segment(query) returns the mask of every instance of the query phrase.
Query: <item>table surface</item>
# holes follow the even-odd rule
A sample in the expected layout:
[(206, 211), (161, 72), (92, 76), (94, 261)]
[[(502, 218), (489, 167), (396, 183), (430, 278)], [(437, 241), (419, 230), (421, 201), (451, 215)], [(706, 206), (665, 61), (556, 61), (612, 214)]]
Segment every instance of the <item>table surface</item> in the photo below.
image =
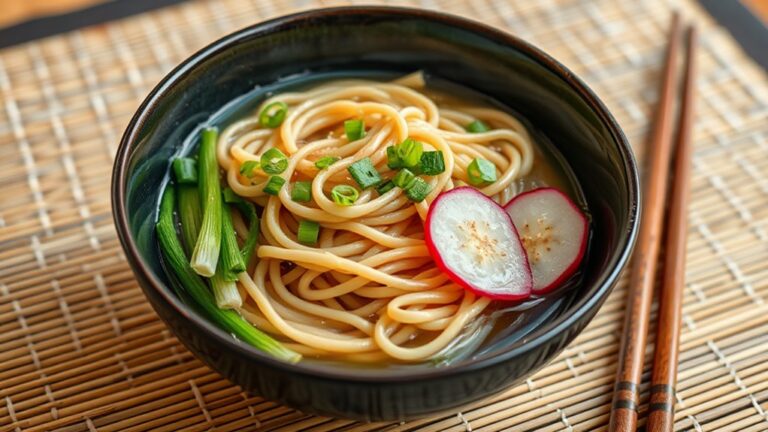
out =
[[(242, 392), (192, 356), (166, 329), (144, 299), (125, 260), (112, 224), (108, 182), (119, 136), (139, 103), (164, 74), (194, 51), (238, 27), (301, 9), (347, 3), (339, 0), (196, 0), (148, 13), (0, 50), (0, 403), (0, 431), (218, 430), (401, 431), (516, 431), (605, 430), (626, 295), (626, 274), (589, 326), (558, 357), (524, 383), (452, 414), (403, 423), (369, 425), (307, 415)], [(689, 233), (689, 239), (675, 430), (768, 431), (768, 198), (768, 77), (694, 0), (553, 0), (534, 2), (519, 0), (408, 0), (395, 3), (434, 8), (483, 21), (528, 39), (567, 65), (596, 91), (616, 116), (641, 162), (649, 150), (644, 145), (654, 104), (670, 10), (675, 6), (702, 28)], [(639, 410), (644, 419), (645, 398)]]

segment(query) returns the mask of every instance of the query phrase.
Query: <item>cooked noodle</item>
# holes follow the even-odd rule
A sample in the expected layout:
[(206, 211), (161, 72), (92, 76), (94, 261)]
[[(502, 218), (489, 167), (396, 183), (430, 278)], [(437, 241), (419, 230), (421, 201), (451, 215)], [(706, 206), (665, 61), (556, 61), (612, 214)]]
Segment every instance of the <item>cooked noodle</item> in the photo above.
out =
[[(532, 143), (526, 130), (516, 118), (500, 110), (468, 106), (440, 107), (423, 93), (424, 79), (419, 72), (390, 83), (358, 80), (332, 81), (307, 91), (278, 94), (263, 102), (262, 107), (279, 100), (290, 107), (284, 122), (276, 129), (260, 128), (258, 113), (230, 125), (220, 136), (217, 157), (231, 189), (264, 207), (261, 223), (262, 238), (250, 270), (239, 275), (240, 289), (246, 301), (240, 312), (247, 320), (305, 355), (365, 362), (390, 359), (412, 362), (428, 359), (448, 346), (469, 322), (477, 318), (491, 302), (456, 285), (436, 268), (424, 243), (423, 222), (430, 204), (440, 192), (468, 183), (467, 167), (476, 156), (492, 161), (498, 169), (498, 180), (479, 190), (499, 201), (509, 200), (512, 182), (530, 171), (533, 159)], [(422, 141), (426, 150), (442, 150), (446, 169), (442, 174), (426, 178), (433, 188), (425, 200), (417, 204), (410, 201), (399, 187), (380, 195), (373, 189), (363, 190), (353, 206), (339, 206), (327, 197), (334, 185), (353, 184), (346, 167), (367, 156), (385, 178), (394, 174), (387, 166), (386, 148), (410, 137)], [(245, 161), (258, 160), (261, 154), (273, 146), (288, 154), (289, 166), (280, 176), (288, 181), (276, 197), (262, 192), (269, 176), (256, 169), (252, 178), (240, 176), (240, 167)], [(321, 223), (321, 234), (316, 246), (307, 246), (297, 241), (298, 223), (304, 219)], [(292, 202), (289, 181), (312, 180), (312, 202)], [(344, 135), (343, 121), (363, 118), (367, 135), (350, 143)], [(478, 119), (494, 127), (490, 132), (468, 134), (462, 126)], [(313, 162), (324, 155), (342, 158), (326, 169), (318, 170)], [(246, 230), (239, 217), (235, 222), (241, 234)]]

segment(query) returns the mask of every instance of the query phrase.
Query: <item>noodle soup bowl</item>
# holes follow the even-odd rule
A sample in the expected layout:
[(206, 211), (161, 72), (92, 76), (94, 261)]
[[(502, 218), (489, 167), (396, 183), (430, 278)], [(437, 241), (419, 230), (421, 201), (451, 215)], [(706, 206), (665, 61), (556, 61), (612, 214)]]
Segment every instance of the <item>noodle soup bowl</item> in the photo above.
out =
[[(147, 97), (129, 124), (118, 150), (112, 181), (113, 207), (116, 226), (129, 262), (149, 302), (181, 342), (212, 368), (247, 391), (307, 412), (370, 421), (402, 420), (455, 411), (521, 382), (552, 360), (588, 324), (608, 295), (629, 257), (637, 229), (639, 200), (638, 177), (630, 146), (613, 117), (593, 92), (568, 69), (532, 45), (509, 34), (463, 18), (423, 10), (377, 7), (320, 9), (279, 18), (237, 31), (200, 50), (167, 75)], [(473, 357), (446, 365), (375, 365), (370, 367), (303, 361), (297, 364), (283, 363), (231, 337), (179, 300), (171, 288), (162, 267), (154, 231), (160, 193), (167, 181), (169, 161), (178, 152), (191, 131), (226, 104), (259, 86), (268, 85), (286, 77), (338, 72), (350, 75), (363, 75), (373, 72), (401, 75), (421, 69), (427, 76), (445, 79), (491, 97), (522, 116), (540, 140), (549, 142), (562, 155), (581, 188), (591, 215), (592, 235), (578, 282), (554, 295), (545, 311), (514, 331), (492, 339)]]

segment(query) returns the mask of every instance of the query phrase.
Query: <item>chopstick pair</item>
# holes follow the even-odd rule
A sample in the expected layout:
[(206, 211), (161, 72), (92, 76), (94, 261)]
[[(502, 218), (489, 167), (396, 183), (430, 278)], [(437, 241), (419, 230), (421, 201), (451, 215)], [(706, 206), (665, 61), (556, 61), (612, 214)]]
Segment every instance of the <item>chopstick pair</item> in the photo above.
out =
[[(637, 410), (639, 403), (639, 385), (641, 381), (649, 320), (658, 258), (663, 232), (666, 227), (664, 272), (660, 292), (658, 322), (646, 429), (653, 432), (673, 430), (676, 380), (685, 270), (685, 259), (691, 151), (691, 139), (694, 111), (697, 38), (695, 26), (688, 26), (682, 101), (677, 130), (676, 142), (673, 147), (675, 101), (677, 94), (677, 67), (680, 48), (681, 30), (680, 16), (676, 12), (672, 19), (660, 97), (648, 153), (651, 158), (646, 186), (641, 226), (631, 274), (627, 306), (619, 356), (619, 362), (611, 409), (610, 432), (634, 431), (637, 426)], [(664, 220), (664, 211), (668, 191), (672, 149), (676, 150), (672, 184), (669, 193), (669, 209)]]

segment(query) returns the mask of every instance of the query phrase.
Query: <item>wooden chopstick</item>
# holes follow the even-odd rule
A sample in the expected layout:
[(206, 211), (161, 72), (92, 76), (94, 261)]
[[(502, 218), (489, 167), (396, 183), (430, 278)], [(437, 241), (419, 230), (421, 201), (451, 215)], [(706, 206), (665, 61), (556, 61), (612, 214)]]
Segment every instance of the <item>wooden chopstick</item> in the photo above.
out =
[(695, 27), (689, 27), (687, 34), (687, 49), (683, 96), (676, 147), (676, 157), (670, 207), (666, 223), (665, 263), (659, 302), (659, 314), (651, 383), (648, 422), (645, 429), (650, 432), (672, 431), (674, 424), (675, 389), (676, 381), (685, 273), (687, 227), (687, 210), (689, 198), (690, 164), (692, 150), (691, 139), (695, 98), (696, 57), (697, 36)]
[(651, 159), (648, 171), (640, 230), (634, 255), (621, 344), (618, 367), (613, 397), (609, 430), (615, 432), (632, 432), (636, 429), (639, 398), (638, 386), (641, 380), (658, 253), (662, 234), (662, 221), (667, 187), (672, 139), (672, 126), (674, 114), (674, 99), (677, 93), (677, 63), (680, 34), (680, 18), (676, 12), (672, 18), (659, 102), (648, 153)]

